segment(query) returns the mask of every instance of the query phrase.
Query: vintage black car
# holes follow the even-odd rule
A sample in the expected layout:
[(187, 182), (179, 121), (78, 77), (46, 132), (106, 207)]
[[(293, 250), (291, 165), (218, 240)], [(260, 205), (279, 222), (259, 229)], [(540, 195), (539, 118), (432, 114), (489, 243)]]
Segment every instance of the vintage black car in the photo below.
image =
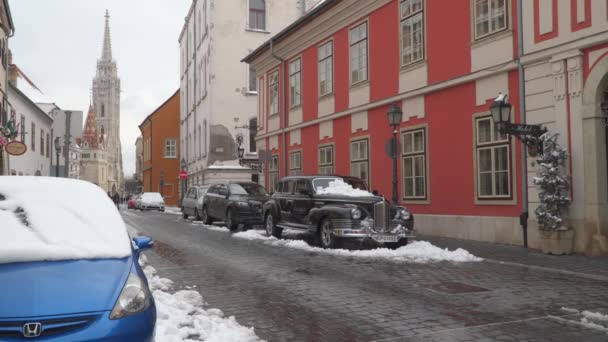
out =
[(215, 220), (223, 221), (231, 231), (236, 231), (241, 223), (247, 229), (255, 225), (263, 225), (263, 204), (269, 199), (269, 195), (263, 187), (256, 183), (248, 182), (227, 182), (225, 183), (212, 185), (208, 190), (204, 197), (201, 218), (204, 224), (211, 224)]
[(325, 248), (335, 248), (345, 239), (373, 240), (390, 248), (396, 248), (407, 244), (408, 239), (415, 237), (413, 214), (404, 207), (392, 205), (382, 197), (372, 195), (360, 196), (350, 196), (338, 193), (325, 193), (320, 189), (328, 188), (331, 182), (338, 180), (353, 185), (357, 188), (365, 187), (365, 182), (351, 177), (327, 176), (290, 176), (282, 179), (279, 183), (276, 191), (264, 206), (264, 223), (267, 234), (280, 238), (284, 228), (301, 230), (314, 234), (317, 238), (320, 245)]

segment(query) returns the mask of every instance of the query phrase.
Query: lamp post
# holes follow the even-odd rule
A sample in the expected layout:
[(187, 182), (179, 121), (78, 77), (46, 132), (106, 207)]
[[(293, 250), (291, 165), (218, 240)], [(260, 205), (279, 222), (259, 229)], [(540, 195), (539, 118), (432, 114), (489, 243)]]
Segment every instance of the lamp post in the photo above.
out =
[(542, 150), (542, 144), (540, 141), (540, 136), (547, 132), (547, 129), (539, 125), (520, 124), (512, 123), (511, 120), (512, 105), (508, 101), (508, 95), (500, 93), (489, 108), (497, 130), (502, 134), (507, 134), (516, 136), (519, 139), (531, 150), (532, 149), (534, 153), (540, 153)]
[(56, 154), (56, 176), (54, 177), (59, 177), (59, 157), (61, 148), (60, 139), (59, 137), (56, 137), (54, 141), (54, 146)]
[(403, 113), (401, 109), (394, 103), (390, 108), (387, 113), (389, 125), (393, 128), (392, 135), (393, 133), (392, 144), (393, 172), (393, 180), (392, 199), (393, 205), (397, 205), (399, 201), (398, 188), (398, 170), (397, 166), (398, 144), (398, 128), (402, 120)]

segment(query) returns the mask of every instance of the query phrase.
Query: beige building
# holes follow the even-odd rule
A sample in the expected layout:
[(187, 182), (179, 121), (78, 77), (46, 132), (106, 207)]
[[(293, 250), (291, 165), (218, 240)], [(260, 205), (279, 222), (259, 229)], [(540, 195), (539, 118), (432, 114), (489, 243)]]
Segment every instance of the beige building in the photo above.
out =
[(179, 39), (181, 55), (180, 84), (181, 99), (180, 110), (181, 160), (186, 161), (190, 184), (201, 184), (226, 179), (258, 180), (257, 171), (238, 166), (236, 135), (241, 134), (244, 139), (245, 158), (256, 159), (257, 155), (254, 137), (257, 131), (256, 112), (257, 83), (255, 70), (251, 70), (240, 59), (269, 38), (294, 21), (318, 1), (312, 0), (243, 0), (237, 1), (193, 0)]
[[(8, 72), (9, 38), (14, 34), (14, 26), (8, 2), (8, 0), (2, 0), (0, 3), (0, 58), (2, 63), (0, 63), (0, 132), (2, 132), (8, 121), (8, 109), (10, 106), (8, 99)], [(0, 133), (0, 175), (9, 175), (9, 165), (8, 156), (4, 149), (4, 147), (7, 142), (5, 136)]]

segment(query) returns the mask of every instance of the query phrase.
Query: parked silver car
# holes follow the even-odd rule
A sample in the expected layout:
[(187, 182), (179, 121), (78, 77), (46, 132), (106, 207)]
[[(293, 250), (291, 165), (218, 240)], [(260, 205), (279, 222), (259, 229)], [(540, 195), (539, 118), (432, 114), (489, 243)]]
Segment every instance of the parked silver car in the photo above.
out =
[(202, 206), (204, 197), (208, 190), (210, 186), (192, 186), (188, 191), (183, 199), (182, 204), (182, 214), (184, 219), (186, 219), (190, 216), (194, 216), (195, 220), (201, 220)]

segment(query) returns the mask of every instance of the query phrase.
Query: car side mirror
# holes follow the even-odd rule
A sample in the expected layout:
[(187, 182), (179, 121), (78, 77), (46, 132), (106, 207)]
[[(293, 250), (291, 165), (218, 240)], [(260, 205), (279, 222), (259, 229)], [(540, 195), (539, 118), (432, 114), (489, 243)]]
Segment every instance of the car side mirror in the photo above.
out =
[(141, 236), (133, 238), (133, 240), (139, 251), (141, 251), (152, 248), (154, 246), (154, 242), (152, 238), (144, 236)]

